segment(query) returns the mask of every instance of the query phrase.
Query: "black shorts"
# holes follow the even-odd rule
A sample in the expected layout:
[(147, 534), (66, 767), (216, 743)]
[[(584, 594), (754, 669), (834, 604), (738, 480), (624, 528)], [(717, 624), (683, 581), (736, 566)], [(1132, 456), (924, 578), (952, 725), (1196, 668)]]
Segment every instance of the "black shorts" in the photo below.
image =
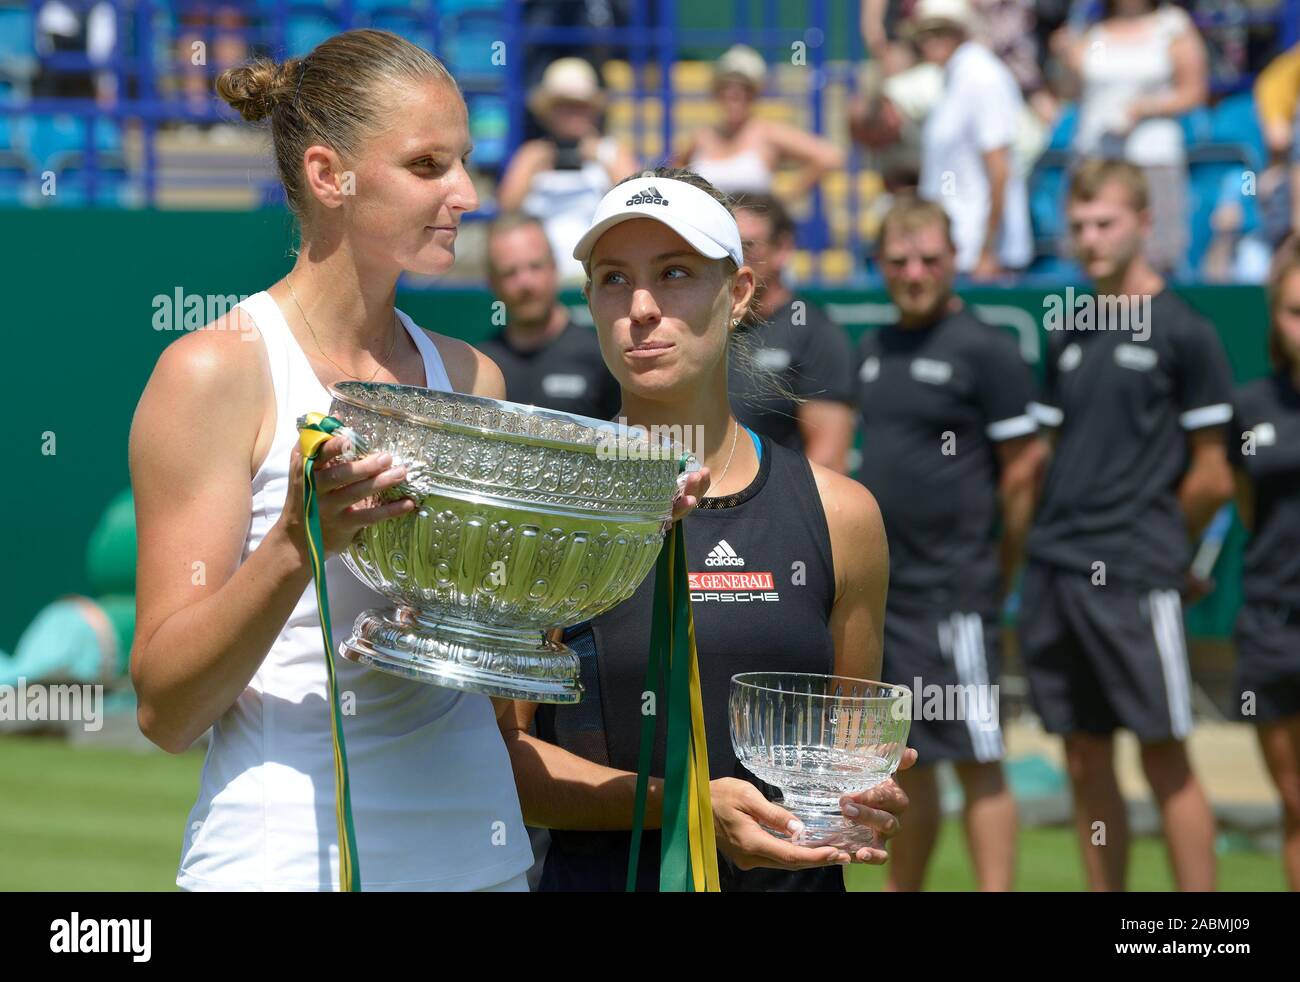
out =
[(1000, 674), (1000, 645), (996, 618), (989, 614), (937, 610), (928, 606), (903, 606), (890, 604), (885, 618), (882, 681), (909, 687), (913, 693), (913, 719), (907, 744), (918, 751), (918, 766), (947, 761), (997, 762), (1005, 755), (999, 720), (998, 685)]
[(1177, 590), (1145, 588), (1113, 581), (1095, 586), (1089, 573), (1031, 561), (1024, 576), (1018, 634), (1032, 702), (1047, 731), (1058, 734), (1087, 733), (1106, 735), (1121, 727), (1131, 730), (1142, 743), (1185, 738), (1192, 728), (1191, 687), (1180, 598)]
[(1234, 637), (1237, 654), (1235, 678), (1238, 696), (1238, 710), (1245, 722), (1268, 723), (1300, 715), (1300, 609), (1261, 603), (1247, 603), (1239, 611)]

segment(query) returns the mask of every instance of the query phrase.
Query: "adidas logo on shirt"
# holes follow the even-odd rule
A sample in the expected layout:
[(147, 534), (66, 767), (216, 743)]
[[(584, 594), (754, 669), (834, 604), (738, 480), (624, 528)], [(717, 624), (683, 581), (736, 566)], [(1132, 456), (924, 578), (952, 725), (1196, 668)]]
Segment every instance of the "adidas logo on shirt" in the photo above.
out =
[(706, 557), (705, 566), (744, 566), (745, 562), (724, 539), (719, 541)]
[(627, 200), (626, 205), (630, 206), (635, 205), (647, 204), (668, 205), (669, 201), (660, 194), (655, 186), (651, 186), (642, 191), (637, 193)]

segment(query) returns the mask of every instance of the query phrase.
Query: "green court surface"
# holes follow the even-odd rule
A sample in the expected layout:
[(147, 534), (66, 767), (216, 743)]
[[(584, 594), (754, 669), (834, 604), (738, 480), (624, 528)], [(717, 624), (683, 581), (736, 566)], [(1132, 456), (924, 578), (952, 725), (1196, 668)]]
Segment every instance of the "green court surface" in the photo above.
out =
[[(71, 746), (50, 738), (0, 737), (0, 890), (172, 890), (184, 823), (196, 791), (202, 754), (196, 750), (180, 756)], [(1066, 828), (1025, 829), (1020, 837), (1020, 890), (1080, 890), (1084, 884), (1072, 832)], [(1274, 853), (1230, 852), (1219, 856), (1220, 888), (1227, 890), (1281, 890), (1283, 885), (1279, 856)], [(930, 889), (965, 891), (974, 887), (957, 823), (949, 822), (944, 828), (929, 882)], [(1172, 888), (1160, 841), (1140, 838), (1133, 849), (1130, 889), (1162, 891)], [(883, 870), (858, 867), (849, 870), (849, 883), (853, 889), (877, 890), (883, 881)]]

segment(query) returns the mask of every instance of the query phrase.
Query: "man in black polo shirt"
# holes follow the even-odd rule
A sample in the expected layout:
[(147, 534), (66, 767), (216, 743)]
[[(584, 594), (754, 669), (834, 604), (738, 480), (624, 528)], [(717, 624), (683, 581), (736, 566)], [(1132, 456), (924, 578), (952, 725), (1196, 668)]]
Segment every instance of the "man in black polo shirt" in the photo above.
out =
[(951, 291), (957, 263), (948, 218), (941, 205), (905, 197), (883, 218), (879, 251), (887, 287), (899, 311), (899, 322), (868, 333), (861, 340), (857, 390), (863, 428), (861, 480), (879, 501), (889, 542), (891, 574), (885, 629), (883, 680), (913, 688), (914, 717), (909, 743), (919, 751), (918, 765), (895, 776), (911, 802), (907, 823), (891, 843), (890, 887), (899, 890), (920, 890), (942, 819), (934, 764), (951, 761), (964, 789), (966, 830), (980, 889), (1009, 890), (1013, 884), (1017, 811), (1000, 766), (1004, 751), (998, 713), (1000, 605), (1007, 580), (1032, 515), (1035, 483), (1046, 450), (1029, 409), (1033, 393), (1032, 375), (1011, 336), (976, 319)]
[(615, 417), (622, 402), (617, 383), (605, 367), (594, 331), (572, 323), (565, 307), (558, 301), (556, 264), (541, 223), (529, 216), (510, 214), (496, 219), (489, 228), (487, 248), (490, 288), (497, 299), (493, 310), (505, 313), (505, 329), (478, 345), (498, 365), (504, 376), (509, 400), (605, 420)]
[(1180, 602), (1194, 539), (1233, 492), (1223, 430), (1231, 415), (1231, 372), (1213, 327), (1173, 293), (1142, 255), (1150, 220), (1142, 171), (1124, 162), (1093, 160), (1082, 163), (1071, 179), (1067, 215), (1078, 260), (1095, 285), (1095, 295), (1067, 293), (1045, 300), (1048, 335), (1043, 394), (1034, 408), (1039, 421), (1055, 431), (1055, 448), (1030, 536), (1020, 623), (1020, 643), (1034, 704), (1048, 731), (1064, 735), (1079, 835), (1090, 885), (1095, 889), (1124, 889), (1129, 831), (1113, 763), (1113, 732), (1123, 726), (1138, 736), (1144, 770), (1159, 805), (1176, 886), (1189, 891), (1214, 888), (1213, 815), (1188, 762), (1184, 741), (1191, 729), (1191, 687)]
[[(793, 294), (781, 277), (794, 249), (794, 224), (784, 206), (774, 196), (753, 194), (740, 197), (735, 204), (735, 215), (741, 234), (745, 261), (755, 272), (757, 287), (752, 312), (736, 336), (729, 365), (729, 393), (734, 412), (741, 423), (781, 444), (802, 453), (814, 462), (844, 473), (853, 433), (852, 349), (846, 333), (821, 310)], [(739, 344), (749, 348), (751, 365), (737, 352)]]

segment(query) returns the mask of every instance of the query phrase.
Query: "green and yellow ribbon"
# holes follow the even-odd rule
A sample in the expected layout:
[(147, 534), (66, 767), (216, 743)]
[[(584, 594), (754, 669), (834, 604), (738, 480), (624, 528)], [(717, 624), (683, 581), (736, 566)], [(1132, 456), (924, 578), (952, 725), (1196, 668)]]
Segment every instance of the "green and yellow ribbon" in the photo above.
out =
[(654, 693), (654, 713), (643, 713), (631, 843), (626, 887), (635, 892), (657, 715), (661, 707), (666, 711), (667, 734), (664, 783), (659, 886), (660, 892), (717, 892), (720, 888), (709, 784), (708, 761), (695, 634), (685, 562), (685, 545), (681, 522), (674, 523), (657, 560), (650, 647), (644, 691)]
[(348, 766), (335, 664), (325, 565), (326, 556), (321, 528), (315, 477), (315, 465), (320, 449), (343, 424), (337, 419), (320, 413), (309, 413), (299, 425), (304, 480), (303, 513), (308, 535), (308, 548), (318, 606), (319, 619), (325, 651), (330, 707), (335, 779), (335, 807), (338, 836), (340, 892), (361, 892), (361, 880), (351, 805)]

